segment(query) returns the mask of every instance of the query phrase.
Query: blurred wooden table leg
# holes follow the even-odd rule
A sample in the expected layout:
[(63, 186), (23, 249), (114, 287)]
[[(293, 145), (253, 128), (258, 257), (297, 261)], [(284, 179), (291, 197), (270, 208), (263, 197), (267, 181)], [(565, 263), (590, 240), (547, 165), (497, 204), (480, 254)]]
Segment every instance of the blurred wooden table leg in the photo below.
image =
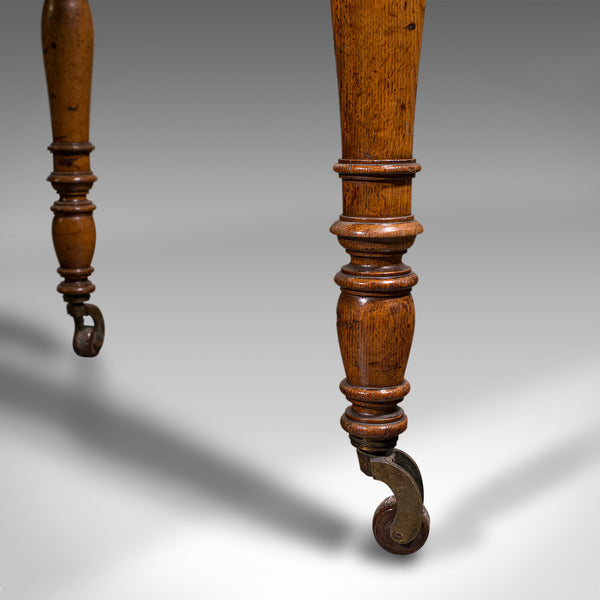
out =
[[(88, 278), (94, 270), (91, 265), (94, 252), (96, 235), (93, 214), (95, 205), (86, 197), (96, 179), (90, 168), (90, 153), (94, 148), (89, 141), (90, 105), (94, 36), (91, 11), (87, 0), (46, 0), (43, 7), (42, 26), (42, 43), (51, 113), (53, 141), (49, 148), (54, 158), (54, 169), (48, 179), (60, 197), (52, 207), (54, 214), (52, 229), (53, 241), (60, 267), (57, 272), (65, 279), (57, 286), (67, 305), (67, 312), (73, 317), (75, 324), (73, 347), (79, 356), (96, 356), (104, 340), (104, 322), (101, 312), (96, 306), (86, 303), (95, 287)], [(84, 324), (85, 316), (93, 319), (93, 326)]]

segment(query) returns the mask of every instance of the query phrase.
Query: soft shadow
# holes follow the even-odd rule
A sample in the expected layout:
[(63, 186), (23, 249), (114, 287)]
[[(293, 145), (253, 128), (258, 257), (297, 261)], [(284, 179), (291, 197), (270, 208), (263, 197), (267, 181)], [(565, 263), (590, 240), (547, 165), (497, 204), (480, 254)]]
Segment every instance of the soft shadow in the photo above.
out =
[(533, 457), (525, 458), (516, 465), (498, 473), (493, 478), (474, 490), (468, 490), (452, 512), (446, 515), (443, 523), (432, 523), (431, 546), (431, 554), (441, 558), (455, 555), (481, 542), (486, 524), (497, 514), (505, 513), (536, 498), (561, 485), (600, 459), (600, 424), (598, 423), (571, 436), (564, 441)]
[(468, 551), (481, 542), (486, 524), (497, 514), (506, 513), (513, 508), (531, 501), (551, 489), (563, 484), (570, 478), (600, 459), (600, 423), (572, 436), (559, 445), (521, 462), (517, 466), (504, 470), (475, 490), (469, 490), (452, 511), (446, 515), (442, 523), (432, 520), (432, 530), (429, 539), (423, 548), (414, 554), (405, 556), (396, 556), (388, 553), (379, 547), (371, 533), (365, 531), (357, 543), (357, 551), (363, 560), (395, 568), (413, 568), (420, 563), (433, 559), (454, 558), (460, 552)]
[[(41, 360), (50, 361), (49, 355), (58, 345), (38, 330), (0, 316), (0, 344), (19, 344), (32, 347), (26, 358), (15, 365), (0, 364), (0, 409), (23, 412), (51, 427), (57, 425), (72, 434), (85, 448), (108, 458), (121, 466), (127, 466), (171, 485), (182, 487), (193, 493), (208, 496), (248, 517), (324, 547), (332, 548), (341, 545), (351, 527), (334, 512), (295, 490), (289, 490), (257, 465), (249, 465), (243, 456), (226, 455), (197, 439), (190, 440), (141, 415), (127, 412), (127, 398), (116, 397), (95, 380), (95, 370), (89, 359), (77, 359), (78, 373), (76, 377), (58, 384), (50, 378), (39, 376)], [(234, 440), (226, 439), (224, 443), (232, 447)]]
[(2, 345), (11, 347), (20, 346), (24, 348), (28, 351), (40, 356), (47, 355), (60, 351), (60, 343), (50, 335), (33, 322), (27, 322), (15, 319), (6, 315), (0, 315), (0, 341)]

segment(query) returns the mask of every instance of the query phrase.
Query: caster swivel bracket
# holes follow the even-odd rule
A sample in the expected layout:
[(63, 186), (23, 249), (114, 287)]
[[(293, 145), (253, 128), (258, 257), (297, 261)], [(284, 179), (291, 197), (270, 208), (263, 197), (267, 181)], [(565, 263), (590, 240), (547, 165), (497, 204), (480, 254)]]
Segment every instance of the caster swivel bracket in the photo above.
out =
[(429, 518), (423, 503), (423, 486), (421, 474), (414, 460), (404, 452), (394, 449), (393, 454), (386, 456), (370, 455), (359, 450), (357, 451), (361, 470), (367, 475), (383, 482), (390, 487), (394, 495), (382, 502), (375, 513), (373, 527), (375, 538), (382, 547), (395, 554), (407, 554), (416, 551), (425, 543), (429, 530)]

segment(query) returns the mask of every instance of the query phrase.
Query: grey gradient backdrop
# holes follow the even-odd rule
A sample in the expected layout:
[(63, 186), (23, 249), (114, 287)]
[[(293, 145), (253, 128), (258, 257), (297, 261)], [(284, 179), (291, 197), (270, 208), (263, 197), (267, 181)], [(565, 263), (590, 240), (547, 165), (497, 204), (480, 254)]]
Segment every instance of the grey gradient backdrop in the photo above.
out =
[(107, 319), (107, 342), (98, 360), (80, 360), (70, 352), (71, 325), (55, 287), (58, 281), (49, 230), (54, 193), (44, 180), (50, 169), (50, 129), (39, 39), (40, 2), (0, 0), (0, 274), (0, 584), (4, 597), (19, 600), (107, 600), (372, 597), (417, 599), (598, 598), (600, 472), (599, 315), (600, 4), (594, 1), (520, 2), (430, 0), (427, 11), (417, 109), (415, 154), (424, 167), (414, 184), (414, 213), (426, 228), (407, 258), (421, 278), (416, 290), (417, 328), (407, 376), (414, 389), (404, 403), (411, 424), (399, 444), (417, 459), (424, 474), (433, 533), (418, 555), (398, 559), (381, 552), (370, 535), (371, 514), (388, 489), (361, 475), (338, 419), (346, 403), (336, 387), (343, 374), (336, 341), (334, 310), (338, 292), (331, 279), (346, 257), (327, 228), (341, 210), (341, 185), (331, 169), (339, 154), (338, 105), (327, 2), (92, 2), (97, 30), (92, 112), (93, 169), (100, 178), (91, 195), (97, 205), (96, 299)]

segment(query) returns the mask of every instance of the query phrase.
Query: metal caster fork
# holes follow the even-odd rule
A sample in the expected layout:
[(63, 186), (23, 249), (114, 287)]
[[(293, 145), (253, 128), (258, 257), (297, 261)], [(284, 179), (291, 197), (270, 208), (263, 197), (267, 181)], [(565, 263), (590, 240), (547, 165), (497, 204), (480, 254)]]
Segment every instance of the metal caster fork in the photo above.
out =
[(391, 553), (401, 555), (414, 553), (422, 547), (427, 539), (430, 527), (429, 515), (423, 504), (423, 483), (419, 468), (410, 456), (400, 450), (394, 449), (392, 454), (387, 456), (370, 455), (358, 450), (359, 463), (362, 471), (368, 475), (387, 484), (394, 494), (383, 501), (376, 509), (373, 520), (373, 531), (375, 539), (382, 548)]

